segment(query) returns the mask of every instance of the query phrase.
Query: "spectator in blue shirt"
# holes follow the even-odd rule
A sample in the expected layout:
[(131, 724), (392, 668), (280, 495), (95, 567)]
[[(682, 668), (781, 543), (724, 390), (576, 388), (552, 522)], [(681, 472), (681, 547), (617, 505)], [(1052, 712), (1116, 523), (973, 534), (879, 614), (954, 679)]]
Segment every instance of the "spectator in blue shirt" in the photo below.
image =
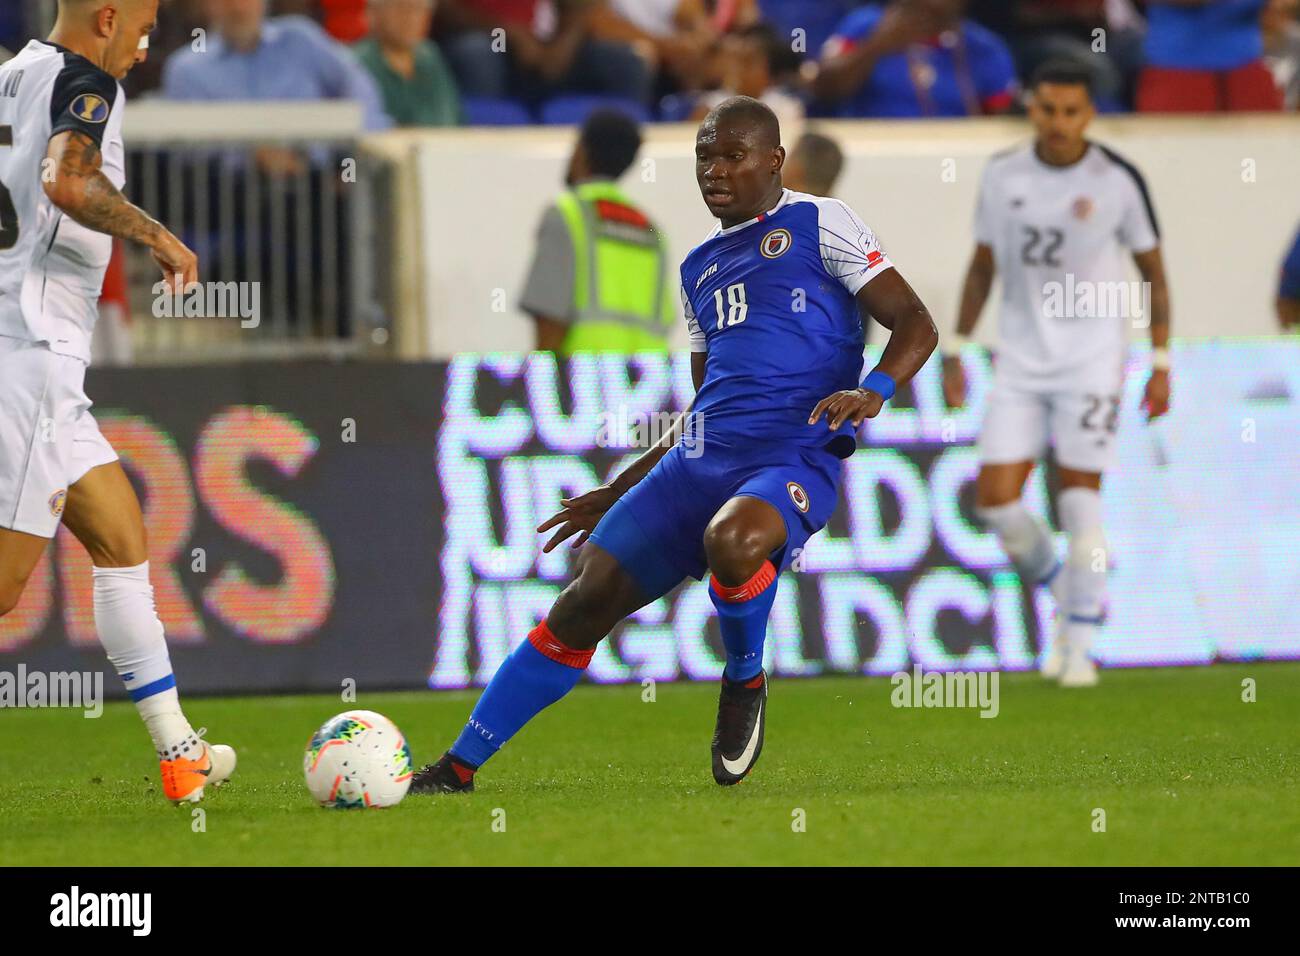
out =
[(204, 38), (170, 55), (163, 70), (163, 93), (170, 100), (310, 100), (333, 99), (357, 100), (362, 106), (365, 126), (369, 131), (391, 127), (375, 82), (344, 46), (331, 38), (316, 22), (302, 16), (265, 17), (266, 0), (211, 0), (212, 28)]
[[(815, 57), (825, 42), (853, 8), (858, 6), (858, 0), (757, 0), (757, 6), (763, 20), (771, 24), (780, 34), (793, 40), (801, 38), (805, 46), (794, 51), (806, 57)], [(795, 30), (802, 30), (803, 34), (795, 34)]]
[[(236, 252), (234, 263), (221, 258), (221, 273), (207, 272), (216, 281), (245, 280), (255, 276), (262, 284), (262, 302), (271, 304), (267, 327), (281, 320), (305, 326), (314, 321), (336, 334), (349, 335), (352, 320), (349, 285), (354, 253), (350, 242), (326, 244), (324, 237), (346, 235), (354, 192), (339, 183), (339, 157), (320, 143), (305, 150), (275, 145), (259, 146), (251, 151), (252, 165), (239, 148), (225, 153), (220, 168), (231, 175), (229, 208), (237, 211), (230, 233)], [(211, 29), (168, 57), (163, 72), (163, 93), (168, 99), (202, 101), (315, 101), (335, 99), (360, 102), (365, 129), (376, 130), (392, 126), (373, 78), (349, 51), (313, 21), (303, 16), (266, 17), (266, 0), (209, 0)], [(209, 176), (209, 186), (199, 194), (209, 202), (208, 223), (223, 222), (222, 190), (216, 184), (217, 167), (204, 154), (181, 156), (199, 161), (194, 174)], [(267, 184), (289, 179), (305, 188), (273, 190)], [(287, 236), (310, 235), (306, 244), (285, 241)], [(201, 250), (212, 238), (199, 235), (195, 239)]]
[(1276, 302), (1276, 306), (1279, 322), (1283, 330), (1291, 330), (1300, 331), (1300, 232), (1296, 238), (1283, 264)]
[(837, 115), (848, 117), (954, 117), (1005, 112), (1013, 105), (1018, 88), (1011, 54), (1003, 40), (977, 23), (963, 19), (966, 0), (897, 0), (887, 5), (871, 5), (854, 11), (843, 19), (823, 48), (820, 68), (812, 90), (819, 99), (833, 101)]
[(1260, 19), (1267, 0), (1149, 0), (1147, 10), (1149, 24), (1145, 46), (1146, 65), (1139, 79), (1136, 102), (1139, 112), (1273, 111), (1282, 109), (1282, 94), (1263, 61), (1263, 37)]

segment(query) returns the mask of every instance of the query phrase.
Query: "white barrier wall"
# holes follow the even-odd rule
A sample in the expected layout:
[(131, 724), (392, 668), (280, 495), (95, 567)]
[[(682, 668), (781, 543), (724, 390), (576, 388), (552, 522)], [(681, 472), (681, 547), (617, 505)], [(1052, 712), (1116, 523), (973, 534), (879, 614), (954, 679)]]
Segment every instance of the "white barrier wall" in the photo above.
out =
[[(1238, 118), (1116, 117), (1097, 122), (1091, 135), (1136, 163), (1147, 178), (1163, 233), (1177, 336), (1199, 338), (1223, 335), (1270, 334), (1275, 330), (1272, 303), (1280, 262), (1300, 223), (1300, 118), (1263, 116)], [(395, 133), (385, 147), (415, 150), (419, 194), (404, 211), (420, 210), (423, 311), (408, 354), (442, 358), (457, 352), (524, 349), (532, 346), (532, 323), (516, 308), (541, 211), (560, 188), (575, 130), (552, 128)], [(971, 247), (971, 223), (979, 175), (989, 155), (1030, 137), (1028, 124), (1015, 119), (913, 122), (832, 122), (819, 127), (840, 140), (848, 161), (837, 192), (879, 234), (889, 255), (929, 306), (943, 332), (953, 325), (961, 280)], [(693, 167), (693, 125), (648, 126), (641, 157), (622, 183), (666, 231), (676, 261), (705, 236), (713, 222), (697, 193)], [(976, 337), (991, 344), (994, 324), (991, 306)]]

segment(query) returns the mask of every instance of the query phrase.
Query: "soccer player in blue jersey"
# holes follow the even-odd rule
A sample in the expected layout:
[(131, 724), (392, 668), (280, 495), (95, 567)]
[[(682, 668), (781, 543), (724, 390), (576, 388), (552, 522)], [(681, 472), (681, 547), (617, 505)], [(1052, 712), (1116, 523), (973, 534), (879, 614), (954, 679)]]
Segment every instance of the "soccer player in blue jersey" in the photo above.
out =
[[(781, 175), (785, 158), (776, 117), (768, 107), (749, 97), (732, 97), (707, 114), (696, 136), (696, 176), (705, 204), (720, 223), (681, 265), (682, 297), (691, 340), (695, 400), (674, 431), (609, 483), (571, 500), (537, 530), (555, 530), (544, 551), (577, 534), (576, 575), (541, 622), (500, 666), (451, 749), (413, 777), (411, 793), (469, 792), (476, 771), (532, 718), (575, 686), (599, 642), (623, 619), (676, 587), (687, 575), (700, 580), (708, 571), (726, 654), (712, 753), (714, 779), (722, 785), (736, 784), (748, 774), (762, 751), (768, 678), (762, 667), (764, 638), (778, 575), (828, 519), (836, 503), (843, 460), (854, 452), (856, 429), (920, 369), (937, 345), (937, 332), (927, 309), (885, 256), (872, 232), (842, 202), (783, 189)], [(892, 332), (878, 365), (860, 382), (865, 314)]]

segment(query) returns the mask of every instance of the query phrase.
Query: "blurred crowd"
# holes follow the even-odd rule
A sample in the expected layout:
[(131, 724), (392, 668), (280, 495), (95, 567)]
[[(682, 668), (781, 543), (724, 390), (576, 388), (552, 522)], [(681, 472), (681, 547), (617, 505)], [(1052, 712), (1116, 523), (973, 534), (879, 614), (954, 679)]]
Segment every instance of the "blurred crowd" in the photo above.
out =
[[(364, 104), (367, 127), (578, 122), (598, 106), (613, 105), (640, 121), (696, 118), (727, 94), (744, 93), (768, 101), (788, 127), (813, 117), (959, 117), (1017, 110), (1021, 80), (1045, 59), (1073, 58), (1090, 69), (1102, 111), (1178, 112), (1293, 110), (1300, 106), (1300, 0), (899, 0), (865, 3), (848, 0), (171, 0), (164, 10), (150, 61), (128, 77), (128, 94), (195, 100), (349, 98)], [(0, 16), (0, 45), (15, 48), (42, 29), (32, 12), (6, 4)]]
[[(668, 258), (652, 218), (614, 185), (638, 152), (641, 122), (697, 119), (728, 95), (739, 93), (762, 99), (777, 113), (791, 151), (786, 184), (830, 196), (844, 159), (835, 142), (803, 122), (810, 117), (915, 118), (987, 115), (1019, 111), (1023, 80), (1047, 60), (1074, 60), (1089, 70), (1095, 102), (1103, 112), (1295, 111), (1300, 105), (1300, 0), (548, 0), (166, 0), (148, 60), (125, 79), (128, 96), (213, 101), (346, 99), (361, 103), (366, 128), (572, 123), (581, 127), (563, 191), (543, 218), (522, 307), (537, 322), (537, 347), (567, 353), (599, 339), (602, 347), (667, 347), (666, 301), (659, 294)], [(605, 235), (599, 228), (573, 234), (573, 221), (604, 221), (565, 213), (587, 205), (613, 215), (614, 239), (643, 245), (643, 258), (606, 283), (613, 290), (648, 289), (637, 309), (601, 310), (599, 287), (590, 302), (569, 282), (574, 264), (559, 254), (597, 261)], [(325, 187), (314, 168), (289, 148), (262, 147), (236, 185), (297, 174), (314, 196)], [(54, 0), (0, 8), (0, 56), (48, 30)], [(1285, 264), (1275, 304), (1283, 328), (1300, 328), (1300, 235)], [(104, 334), (126, 327), (126, 282), (119, 244), (101, 301)], [(235, 237), (298, 214), (291, 203), (245, 222), (243, 199)], [(97, 360), (126, 360), (130, 335), (96, 343)], [(284, 245), (264, 236), (265, 250)]]

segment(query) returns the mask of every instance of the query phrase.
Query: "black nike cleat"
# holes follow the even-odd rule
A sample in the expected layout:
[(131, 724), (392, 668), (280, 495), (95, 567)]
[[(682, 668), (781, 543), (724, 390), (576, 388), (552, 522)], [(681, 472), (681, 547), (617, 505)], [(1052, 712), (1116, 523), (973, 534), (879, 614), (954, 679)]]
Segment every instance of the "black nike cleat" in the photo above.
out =
[(766, 710), (767, 678), (765, 671), (760, 671), (758, 676), (746, 682), (733, 682), (723, 676), (719, 700), (718, 716), (711, 749), (713, 774), (717, 783), (724, 786), (737, 784), (749, 773), (758, 759), (763, 746)]
[(407, 794), (469, 793), (474, 791), (473, 777), (476, 769), (453, 758), (448, 752), (435, 762), (414, 773)]

